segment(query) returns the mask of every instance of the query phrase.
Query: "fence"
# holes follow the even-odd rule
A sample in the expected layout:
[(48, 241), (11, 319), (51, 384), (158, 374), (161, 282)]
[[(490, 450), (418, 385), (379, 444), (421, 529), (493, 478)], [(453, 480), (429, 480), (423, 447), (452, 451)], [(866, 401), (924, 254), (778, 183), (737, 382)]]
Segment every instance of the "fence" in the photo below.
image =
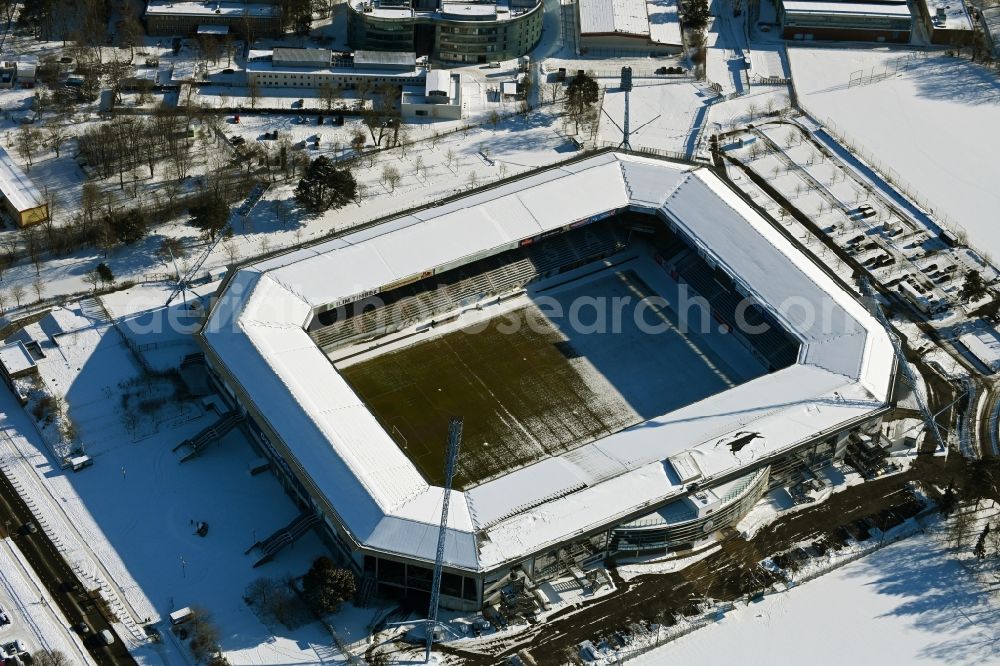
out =
[(906, 197), (928, 216), (932, 218), (939, 226), (964, 242), (966, 231), (962, 225), (953, 220), (945, 213), (937, 209), (934, 203), (919, 193), (919, 190), (894, 169), (864, 147), (862, 143), (852, 137), (831, 118), (821, 116), (799, 101), (799, 108), (822, 124), (825, 130), (851, 153), (880, 175), (888, 185)]
[(867, 74), (864, 69), (853, 71), (848, 80), (848, 89), (857, 85), (869, 85), (895, 76), (900, 72), (909, 69), (927, 56), (927, 51), (912, 51), (905, 54), (893, 60), (889, 61), (881, 67), (872, 67)]
[[(677, 161), (690, 162), (690, 160), (686, 154), (681, 152), (642, 146), (631, 148), (631, 152), (635, 153), (653, 155), (670, 159)], [(617, 149), (619, 144), (607, 141), (599, 141), (594, 143), (596, 149), (606, 148)]]

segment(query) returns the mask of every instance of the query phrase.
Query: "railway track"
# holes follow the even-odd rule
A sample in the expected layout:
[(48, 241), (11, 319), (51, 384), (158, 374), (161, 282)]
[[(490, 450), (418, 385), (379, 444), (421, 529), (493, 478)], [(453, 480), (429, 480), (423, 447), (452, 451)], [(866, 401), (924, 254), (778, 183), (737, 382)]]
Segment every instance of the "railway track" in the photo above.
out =
[[(104, 612), (102, 600), (96, 599), (84, 589), (78, 577), (43, 530), (30, 531), (24, 527), (29, 523), (34, 524), (36, 519), (14, 488), (5, 474), (0, 474), (0, 536), (12, 538), (30, 566), (71, 626), (86, 624), (91, 632), (82, 640), (90, 656), (98, 666), (136, 666), (136, 662)], [(104, 645), (98, 637), (103, 630), (109, 630), (116, 639), (111, 645)]]

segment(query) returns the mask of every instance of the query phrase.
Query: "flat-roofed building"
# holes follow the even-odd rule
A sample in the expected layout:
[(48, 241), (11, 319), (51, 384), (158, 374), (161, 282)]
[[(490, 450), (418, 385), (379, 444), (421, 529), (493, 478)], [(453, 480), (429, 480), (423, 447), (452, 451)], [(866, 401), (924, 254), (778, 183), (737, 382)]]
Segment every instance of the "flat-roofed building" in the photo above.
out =
[(357, 50), (409, 52), (447, 62), (482, 63), (516, 58), (533, 49), (541, 37), (543, 4), (538, 0), (475, 0), (468, 2), (454, 2), (446, 0), (349, 0), (349, 43)]
[[(424, 84), (426, 69), (416, 66), (413, 54), (384, 54), (392, 61), (379, 67), (373, 58), (363, 56), (360, 66), (356, 57), (344, 56), (335, 57), (329, 49), (276, 48), (271, 52), (256, 50), (251, 53), (246, 69), (249, 83), (264, 88), (301, 88), (316, 89), (325, 85), (339, 86), (346, 89), (352, 89), (364, 79), (374, 87), (384, 84), (403, 86)], [(410, 67), (401, 67), (402, 62), (414, 62)]]
[(154, 36), (167, 35), (192, 35), (209, 30), (208, 26), (226, 26), (230, 31), (250, 38), (279, 35), (282, 31), (280, 6), (270, 2), (261, 2), (230, 0), (216, 0), (200, 2), (168, 0), (149, 0), (146, 8), (145, 17), (147, 33)]
[(38, 374), (38, 369), (35, 360), (22, 342), (19, 340), (0, 346), (0, 375), (22, 405), (27, 403), (28, 397), (18, 384), (13, 380)]
[(45, 221), (48, 217), (48, 207), (40, 192), (31, 180), (4, 149), (0, 147), (0, 201), (4, 213), (8, 216), (20, 227), (27, 227)]
[(958, 47), (968, 45), (972, 43), (974, 35), (973, 23), (964, 0), (919, 0), (918, 5), (923, 23), (930, 38), (931, 43)]
[(581, 52), (604, 52), (612, 55), (623, 54), (661, 55), (679, 52), (683, 48), (676, 0), (580, 0), (577, 4), (579, 35)]
[(425, 117), (456, 120), (462, 118), (461, 78), (458, 73), (452, 73), (445, 70), (428, 71), (424, 86), (404, 86), (401, 95), (401, 112), (403, 116)]
[(839, 40), (902, 43), (909, 42), (913, 27), (913, 16), (905, 0), (893, 0), (885, 2), (836, 2), (805, 0), (783, 0), (779, 5), (779, 15), (783, 38), (793, 40)]
[(379, 51), (358, 50), (353, 53), (353, 64), (356, 69), (386, 69), (413, 70), (417, 65), (417, 57), (415, 52), (401, 52)]

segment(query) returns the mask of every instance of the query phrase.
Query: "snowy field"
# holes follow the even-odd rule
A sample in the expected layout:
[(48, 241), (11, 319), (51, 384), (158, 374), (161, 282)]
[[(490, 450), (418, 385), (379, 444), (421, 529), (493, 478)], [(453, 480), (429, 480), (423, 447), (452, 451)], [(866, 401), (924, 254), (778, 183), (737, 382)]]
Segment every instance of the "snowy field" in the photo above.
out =
[(1000, 611), (987, 589), (935, 537), (918, 534), (782, 594), (768, 595), (763, 601), (735, 610), (718, 622), (628, 662), (637, 666), (659, 666), (663, 664), (712, 664), (739, 663), (751, 666), (767, 666), (801, 662), (816, 666), (896, 664), (946, 664), (970, 666), (1000, 663)]
[[(788, 48), (788, 53), (800, 105), (835, 132), (856, 146), (874, 166), (920, 199), (925, 199), (935, 215), (967, 231), (971, 244), (991, 253), (1000, 250), (1000, 236), (993, 212), (1000, 206), (1000, 193), (995, 184), (996, 156), (1000, 151), (1000, 135), (990, 129), (1000, 124), (1000, 84), (994, 74), (964, 60), (943, 56), (911, 58), (909, 52), (893, 49), (850, 50), (844, 49)], [(875, 82), (851, 86), (852, 77), (868, 81), (874, 76)]]
[[(665, 83), (654, 85), (648, 85), (637, 83), (630, 94), (630, 144), (636, 150), (648, 148), (686, 154), (693, 150), (699, 129), (704, 123), (708, 109), (708, 101), (715, 95), (690, 82)], [(609, 88), (605, 93), (598, 131), (599, 145), (617, 145), (621, 142), (624, 117), (624, 92)]]

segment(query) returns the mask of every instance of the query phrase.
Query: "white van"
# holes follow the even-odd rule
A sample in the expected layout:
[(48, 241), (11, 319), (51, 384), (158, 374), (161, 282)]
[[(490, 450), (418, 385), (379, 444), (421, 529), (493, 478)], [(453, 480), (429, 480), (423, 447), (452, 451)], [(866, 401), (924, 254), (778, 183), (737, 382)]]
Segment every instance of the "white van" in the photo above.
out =
[(113, 644), (115, 640), (115, 638), (111, 631), (107, 629), (103, 629), (98, 635), (101, 641), (105, 646), (109, 646)]

